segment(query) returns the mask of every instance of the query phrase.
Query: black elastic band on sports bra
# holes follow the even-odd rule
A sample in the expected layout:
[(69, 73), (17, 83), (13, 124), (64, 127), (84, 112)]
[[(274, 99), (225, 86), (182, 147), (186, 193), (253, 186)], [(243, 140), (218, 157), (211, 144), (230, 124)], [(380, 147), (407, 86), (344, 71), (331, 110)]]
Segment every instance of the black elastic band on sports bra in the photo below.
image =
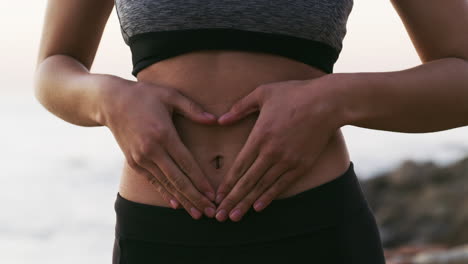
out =
[(276, 54), (293, 59), (318, 68), (327, 73), (332, 73), (334, 64), (338, 58), (339, 52), (332, 47), (322, 42), (287, 35), (271, 33), (249, 31), (227, 28), (204, 28), (200, 29), (195, 29), (168, 31), (151, 32), (136, 34), (129, 39), (129, 44), (132, 54), (133, 69), (131, 74), (136, 77), (139, 71), (158, 61), (192, 51), (196, 50), (211, 49), (224, 49), (243, 50)]

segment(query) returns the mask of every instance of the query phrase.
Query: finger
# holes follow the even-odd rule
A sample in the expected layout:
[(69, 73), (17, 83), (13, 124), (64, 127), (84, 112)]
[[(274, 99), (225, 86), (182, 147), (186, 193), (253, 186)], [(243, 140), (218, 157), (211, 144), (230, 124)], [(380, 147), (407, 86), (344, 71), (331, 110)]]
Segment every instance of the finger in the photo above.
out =
[(218, 123), (222, 125), (232, 123), (254, 112), (258, 111), (261, 105), (263, 88), (258, 87), (247, 95), (239, 100), (231, 107), (229, 111), (218, 118)]
[(231, 220), (235, 221), (239, 221), (241, 217), (240, 212), (233, 212), (236, 210), (232, 210), (246, 195), (254, 187), (256, 183), (273, 164), (274, 166), (274, 161), (263, 156), (261, 158), (257, 158), (252, 165), (248, 170), (239, 180), (229, 194), (223, 199), (221, 203), (218, 207), (220, 222), (227, 215), (231, 215)]
[[(260, 195), (265, 192), (265, 190), (275, 182), (275, 180), (288, 170), (288, 168), (285, 164), (277, 163), (268, 169), (268, 170), (259, 181), (256, 182), (256, 184), (248, 194), (236, 205), (235, 205), (233, 210), (229, 213), (231, 220), (235, 221), (239, 221), (245, 214), (253, 204)], [(238, 210), (238, 215), (235, 214), (236, 210)]]
[(160, 168), (152, 161), (148, 159), (144, 159), (142, 162), (142, 167), (149, 171), (164, 188), (175, 197), (190, 215), (195, 219), (201, 219), (202, 213), (197, 209), (195, 207), (186, 197), (176, 189)]
[(211, 124), (216, 123), (217, 117), (213, 114), (206, 112), (201, 105), (200, 105), (177, 90), (175, 89), (171, 89), (170, 96), (168, 96), (168, 103), (179, 113), (193, 121), (206, 124)]
[(180, 139), (177, 133), (175, 131), (169, 134), (173, 137), (169, 140), (168, 146), (164, 146), (166, 150), (170, 156), (175, 162), (183, 173), (188, 177), (198, 190), (208, 197), (211, 201), (215, 201), (215, 189), (207, 179), (195, 160), (192, 155)]
[(171, 204), (172, 208), (176, 209), (180, 207), (180, 204), (175, 197), (169, 192), (166, 189), (159, 181), (156, 176), (155, 176), (149, 171), (143, 167), (139, 166), (136, 168), (134, 168), (138, 173), (146, 177), (150, 183), (154, 186), (163, 198), (167, 203)]
[(254, 204), (254, 208), (257, 212), (262, 210), (271, 203), (271, 201), (277, 197), (279, 193), (291, 184), (302, 172), (297, 169), (293, 169), (288, 171), (279, 177), (256, 201)]
[(223, 199), (232, 189), (239, 179), (249, 168), (254, 162), (258, 155), (258, 149), (260, 144), (260, 140), (254, 128), (245, 143), (225, 177), (222, 182), (218, 187), (216, 191), (216, 202), (217, 204), (221, 203)]
[(206, 197), (196, 189), (190, 180), (178, 167), (166, 152), (161, 152), (148, 159), (153, 161), (158, 166), (169, 181), (173, 184), (175, 188), (187, 198), (191, 203), (195, 205), (196, 209), (206, 213), (208, 217), (212, 217), (215, 211), (215, 205)]

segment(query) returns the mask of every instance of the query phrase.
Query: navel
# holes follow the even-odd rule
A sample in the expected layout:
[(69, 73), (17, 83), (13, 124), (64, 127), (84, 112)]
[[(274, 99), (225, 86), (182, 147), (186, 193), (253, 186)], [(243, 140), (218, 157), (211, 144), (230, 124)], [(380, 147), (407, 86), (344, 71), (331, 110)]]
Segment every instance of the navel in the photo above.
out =
[(221, 155), (217, 155), (211, 160), (211, 164), (217, 169), (218, 169), (222, 168), (224, 161), (224, 157)]

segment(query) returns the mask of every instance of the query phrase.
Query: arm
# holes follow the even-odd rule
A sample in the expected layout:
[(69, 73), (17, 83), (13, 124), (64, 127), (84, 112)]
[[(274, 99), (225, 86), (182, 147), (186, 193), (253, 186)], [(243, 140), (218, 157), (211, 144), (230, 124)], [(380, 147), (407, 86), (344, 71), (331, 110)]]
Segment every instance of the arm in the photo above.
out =
[(47, 110), (66, 121), (81, 126), (101, 126), (103, 121), (99, 108), (100, 96), (102, 92), (102, 87), (110, 87), (109, 82), (131, 82), (115, 76), (103, 74), (91, 74), (89, 71), (93, 62), (106, 22), (112, 10), (114, 4), (112, 0), (82, 0), (72, 1), (50, 0), (48, 2), (36, 67), (34, 85), (35, 95), (38, 100)]
[[(114, 4), (114, 0), (49, 0), (46, 13), (35, 76), (35, 96), (49, 111), (66, 121), (81, 126), (105, 126), (109, 128), (120, 147), (130, 168), (136, 175), (145, 177), (156, 189), (168, 205), (172, 204), (176, 208), (181, 204), (197, 220), (205, 208), (210, 208), (214, 211), (214, 204), (202, 193), (214, 193), (214, 189), (206, 178), (193, 157), (178, 136), (171, 119), (173, 112), (177, 112), (194, 121), (206, 124), (216, 123), (215, 119), (203, 115), (203, 108), (173, 88), (122, 79), (116, 76), (101, 74), (90, 74), (90, 69), (107, 20)], [(204, 211), (208, 217), (214, 212)]]
[(366, 128), (411, 133), (421, 133), (439, 131), (468, 125), (468, 31), (466, 27), (468, 23), (468, 3), (464, 0), (439, 1), (435, 0), (392, 0), (393, 5), (402, 19), (413, 43), (423, 64), (412, 68), (399, 71), (370, 73), (341, 73), (333, 74), (326, 78), (336, 79), (336, 89), (330, 89), (331, 95), (341, 110), (340, 120), (343, 125), (353, 125)]

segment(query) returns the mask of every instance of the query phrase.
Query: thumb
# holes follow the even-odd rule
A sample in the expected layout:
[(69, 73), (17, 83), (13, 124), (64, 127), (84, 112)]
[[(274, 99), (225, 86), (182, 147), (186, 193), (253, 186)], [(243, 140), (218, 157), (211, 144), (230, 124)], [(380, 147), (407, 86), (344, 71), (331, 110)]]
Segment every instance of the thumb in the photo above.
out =
[(216, 122), (217, 117), (214, 115), (205, 111), (202, 106), (178, 91), (175, 91), (169, 102), (173, 106), (175, 110), (179, 113), (195, 122), (204, 123), (208, 124)]
[(261, 89), (257, 88), (246, 96), (237, 101), (235, 104), (231, 106), (230, 110), (218, 118), (218, 124), (227, 124), (232, 123), (254, 112), (258, 111), (260, 106), (261, 98)]

